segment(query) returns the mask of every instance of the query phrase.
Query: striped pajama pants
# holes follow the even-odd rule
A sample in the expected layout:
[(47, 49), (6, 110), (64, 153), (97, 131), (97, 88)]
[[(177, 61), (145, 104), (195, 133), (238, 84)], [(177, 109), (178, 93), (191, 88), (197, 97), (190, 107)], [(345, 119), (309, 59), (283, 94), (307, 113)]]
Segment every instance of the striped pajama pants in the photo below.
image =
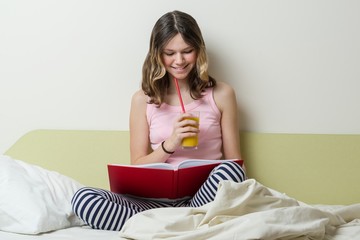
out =
[(95, 229), (112, 230), (116, 231), (120, 230), (126, 221), (129, 218), (137, 213), (154, 208), (167, 207), (199, 207), (214, 200), (218, 187), (220, 181), (224, 180), (228, 180), (236, 182), (243, 182), (246, 178), (245, 173), (241, 167), (236, 163), (232, 162), (224, 162), (214, 168), (207, 179), (198, 191), (192, 198), (172, 201), (165, 201), (134, 198), (123, 195), (113, 193), (109, 191), (95, 188), (86, 187), (79, 189), (73, 197), (71, 201), (74, 213), (91, 227)]

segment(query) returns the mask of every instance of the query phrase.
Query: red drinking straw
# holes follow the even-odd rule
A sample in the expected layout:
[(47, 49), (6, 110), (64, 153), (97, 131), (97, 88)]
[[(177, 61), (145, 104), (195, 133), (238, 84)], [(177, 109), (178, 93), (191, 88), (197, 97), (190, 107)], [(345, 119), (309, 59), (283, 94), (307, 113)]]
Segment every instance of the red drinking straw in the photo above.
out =
[(182, 110), (183, 113), (185, 113), (185, 110), (181, 94), (179, 87), (177, 78), (174, 78), (174, 83), (175, 81), (176, 88), (180, 103)]

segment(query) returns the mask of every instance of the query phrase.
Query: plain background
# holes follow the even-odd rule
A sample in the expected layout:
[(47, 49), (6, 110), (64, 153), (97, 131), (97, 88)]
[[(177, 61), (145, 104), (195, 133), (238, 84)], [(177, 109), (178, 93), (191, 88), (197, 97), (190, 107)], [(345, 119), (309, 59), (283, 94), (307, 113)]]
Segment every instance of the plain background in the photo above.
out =
[(210, 61), (210, 73), (218, 80), (230, 83), (236, 90), (242, 130), (255, 132), (360, 134), (360, 1), (352, 0), (246, 0), (231, 1), (201, 0), (196, 1), (140, 0), (117, 1), (113, 0), (14, 0), (10, 1), (0, 0), (0, 152), (4, 152), (20, 137), (31, 130), (46, 129), (128, 130), (128, 118), (132, 94), (140, 87), (142, 63), (148, 50), (150, 33), (155, 22), (164, 13), (177, 9), (191, 14), (199, 24), (206, 42)]

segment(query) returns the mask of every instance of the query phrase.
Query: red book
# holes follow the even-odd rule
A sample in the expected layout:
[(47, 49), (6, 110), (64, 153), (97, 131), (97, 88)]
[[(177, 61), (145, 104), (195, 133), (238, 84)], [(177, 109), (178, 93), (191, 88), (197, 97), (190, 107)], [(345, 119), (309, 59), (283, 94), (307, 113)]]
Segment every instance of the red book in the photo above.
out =
[(214, 167), (225, 161), (234, 161), (241, 165), (243, 164), (243, 160), (238, 160), (234, 159), (228, 160), (213, 160), (191, 159), (189, 160), (185, 160), (176, 167), (167, 163), (159, 163), (139, 165), (130, 165), (108, 164), (108, 170), (110, 189), (113, 193), (125, 194), (139, 197), (148, 198), (178, 199), (189, 196), (194, 196), (195, 194), (206, 180)]

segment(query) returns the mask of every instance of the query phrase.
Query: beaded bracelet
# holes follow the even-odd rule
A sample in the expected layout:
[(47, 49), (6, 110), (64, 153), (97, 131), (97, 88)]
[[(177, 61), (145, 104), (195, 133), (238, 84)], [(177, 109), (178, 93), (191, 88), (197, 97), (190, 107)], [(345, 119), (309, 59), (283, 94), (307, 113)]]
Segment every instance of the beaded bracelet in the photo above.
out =
[(161, 144), (161, 146), (164, 152), (168, 154), (172, 154), (176, 151), (173, 151), (171, 152), (165, 149), (164, 144), (165, 141), (164, 140)]

